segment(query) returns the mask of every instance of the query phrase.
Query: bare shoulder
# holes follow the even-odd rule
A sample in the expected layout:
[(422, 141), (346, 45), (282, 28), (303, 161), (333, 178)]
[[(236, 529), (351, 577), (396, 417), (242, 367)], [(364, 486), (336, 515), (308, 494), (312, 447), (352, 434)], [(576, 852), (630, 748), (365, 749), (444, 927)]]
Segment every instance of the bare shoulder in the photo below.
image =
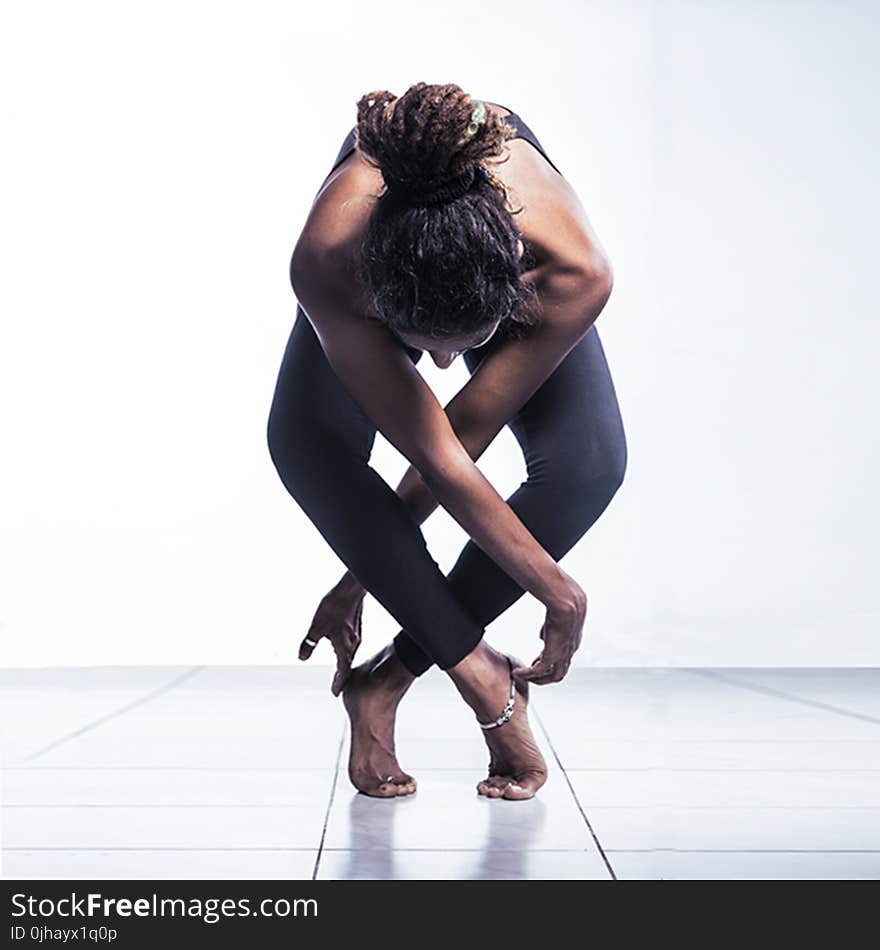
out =
[[(352, 151), (325, 180), (315, 198), (298, 243), (323, 256), (329, 253), (338, 253), (356, 242), (363, 234), (369, 217), (385, 185), (381, 173), (356, 146)], [(525, 149), (510, 147), (526, 145), (526, 149), (534, 150), (526, 143), (513, 141), (508, 143), (500, 162), (492, 168), (498, 178), (506, 182), (519, 165), (534, 165), (534, 161)], [(499, 105), (485, 103), (503, 117), (510, 111)]]
[(572, 184), (552, 166), (536, 147), (524, 138), (515, 138), (507, 143), (507, 153), (492, 169), (503, 182), (508, 194), (509, 204), (514, 210), (516, 223), (538, 266), (564, 273), (587, 270), (593, 271), (606, 265), (604, 255), (583, 203)]
[[(585, 260), (594, 258), (600, 249), (583, 206), (573, 188), (528, 141), (515, 137), (506, 143), (502, 155), (491, 163), (491, 171), (507, 190), (510, 206), (517, 210), (516, 223), (538, 266), (550, 266), (566, 271), (579, 268)], [(336, 282), (338, 288), (355, 297), (360, 297), (355, 275), (355, 261), (369, 218), (384, 187), (381, 174), (356, 147), (324, 182), (314, 201), (293, 256), (308, 260), (309, 268)], [(504, 117), (510, 113), (503, 106), (486, 102), (487, 107)]]

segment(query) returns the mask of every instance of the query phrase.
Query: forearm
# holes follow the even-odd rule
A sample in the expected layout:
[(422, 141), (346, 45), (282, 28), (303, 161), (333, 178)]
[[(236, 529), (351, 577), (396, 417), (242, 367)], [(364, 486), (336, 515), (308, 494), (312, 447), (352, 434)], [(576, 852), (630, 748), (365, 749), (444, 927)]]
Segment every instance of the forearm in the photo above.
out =
[(562, 608), (578, 606), (571, 599), (579, 589), (572, 579), (538, 542), (466, 453), (454, 453), (422, 474), (426, 485), (438, 502), (466, 532), (473, 542), (524, 590), (546, 605)]
[[(445, 406), (445, 412), (461, 446), (474, 463), (478, 460), (509, 420), (522, 406), (552, 371), (567, 351), (593, 324), (606, 303), (610, 289), (610, 277), (600, 275), (589, 281), (574, 297), (570, 307), (576, 315), (577, 333), (560, 345), (558, 358), (550, 365), (544, 362), (547, 371), (535, 375), (530, 390), (521, 389), (515, 401), (509, 398), (510, 389), (502, 385), (483, 387), (489, 390), (488, 397), (474, 386), (474, 378)], [(438, 506), (439, 502), (434, 491), (414, 465), (409, 465), (396, 490), (416, 524), (422, 524)], [(343, 579), (348, 589), (357, 588), (357, 583), (348, 573)], [(500, 500), (496, 492), (488, 485), (494, 498)], [(502, 505), (518, 521), (504, 501)], [(544, 564), (544, 570), (550, 571), (549, 565)], [(532, 538), (535, 546), (542, 550)]]
[[(445, 407), (446, 415), (462, 446), (474, 462), (478, 460), (509, 420), (487, 406), (474, 405), (473, 394), (466, 386)], [(438, 506), (437, 500), (417, 469), (411, 465), (405, 473), (396, 490), (416, 524), (422, 524)], [(603, 275), (589, 281), (585, 290), (578, 296), (575, 308), (582, 323), (581, 335), (587, 332), (602, 311), (610, 293), (609, 278)], [(520, 403), (506, 408), (511, 415), (520, 409), (527, 399), (524, 395)]]
[[(421, 525), (438, 508), (438, 502), (434, 494), (415, 467), (410, 465), (401, 480), (396, 491), (405, 504), (411, 516), (417, 524)], [(488, 433), (483, 433), (483, 438), (477, 433), (466, 432), (461, 424), (457, 425), (454, 411), (451, 405), (446, 410), (453, 428), (463, 447), (473, 461), (477, 461), (499, 431), (498, 429), (487, 438)]]
[[(460, 524), (474, 542), (506, 572), (521, 587), (546, 605), (564, 606), (571, 593), (571, 579), (536, 540), (473, 462), (462, 455), (426, 479), (413, 467), (406, 472), (397, 491), (416, 521), (423, 522), (439, 504)], [(340, 588), (349, 593), (364, 593), (356, 581), (348, 572), (339, 583)]]

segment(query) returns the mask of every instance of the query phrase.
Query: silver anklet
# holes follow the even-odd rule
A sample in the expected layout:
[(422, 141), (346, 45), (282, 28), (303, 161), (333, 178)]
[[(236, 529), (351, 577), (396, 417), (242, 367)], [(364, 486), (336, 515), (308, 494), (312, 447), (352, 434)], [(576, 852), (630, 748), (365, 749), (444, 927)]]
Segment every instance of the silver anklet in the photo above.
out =
[(486, 730), (500, 726), (509, 720), (513, 715), (515, 704), (515, 683), (512, 672), (513, 667), (511, 662), (508, 658), (508, 663), (510, 671), (510, 694), (509, 699), (501, 715), (492, 722), (487, 724), (479, 723), (480, 728)]

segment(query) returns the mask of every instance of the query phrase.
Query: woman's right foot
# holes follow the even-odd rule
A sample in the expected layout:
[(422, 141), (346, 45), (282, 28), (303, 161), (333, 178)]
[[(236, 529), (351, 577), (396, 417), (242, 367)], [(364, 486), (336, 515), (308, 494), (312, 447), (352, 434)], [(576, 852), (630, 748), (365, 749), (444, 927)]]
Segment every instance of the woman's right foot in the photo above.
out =
[(397, 656), (394, 647), (390, 645), (371, 659), (352, 669), (342, 691), (343, 702), (350, 719), (350, 746), (348, 772), (352, 784), (362, 793), (376, 797), (394, 797), (412, 794), (416, 789), (416, 780), (401, 769), (395, 755), (394, 736), (395, 713), (398, 703), (415, 678), (403, 665)]
[[(530, 684), (514, 679), (514, 701), (512, 716), (500, 725), (482, 731), (490, 752), (489, 775), (477, 784), (477, 792), (490, 798), (531, 799), (546, 781), (547, 767), (529, 726), (527, 711)], [(504, 711), (510, 697), (511, 669), (522, 664), (493, 649), (483, 640), (468, 656), (448, 672), (462, 696), (474, 712), (480, 725), (494, 722)]]

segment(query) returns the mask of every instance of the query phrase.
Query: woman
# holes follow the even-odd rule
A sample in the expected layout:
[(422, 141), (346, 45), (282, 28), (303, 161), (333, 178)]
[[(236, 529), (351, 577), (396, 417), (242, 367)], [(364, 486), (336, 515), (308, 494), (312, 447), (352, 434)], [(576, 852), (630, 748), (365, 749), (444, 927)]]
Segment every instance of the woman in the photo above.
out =
[[(341, 694), (351, 721), (350, 780), (360, 792), (381, 797), (412, 794), (417, 782), (396, 762), (393, 723), (398, 703), (413, 681), (435, 663), (446, 672), (473, 711), (490, 750), (489, 774), (476, 788), (489, 798), (530, 799), (546, 780), (546, 765), (528, 727), (528, 685), (559, 682), (581, 641), (587, 603), (583, 589), (556, 563), (601, 515), (624, 478), (626, 446), (615, 392), (594, 323), (612, 291), (611, 268), (577, 197), (524, 122), (504, 106), (473, 99), (456, 84), (416, 84), (399, 97), (384, 91), (364, 95), (357, 104), (357, 119), (315, 200), (293, 254), (290, 275), (299, 306), (279, 373), (268, 424), (269, 452), (284, 485), (349, 570), (323, 599), (299, 652), (305, 660), (321, 637), (329, 639), (338, 657), (332, 692)], [(484, 628), (528, 590), (546, 606), (541, 654), (528, 668), (483, 641)], [(524, 452), (528, 478), (505, 503), (474, 463), (506, 424)], [(419, 526), (440, 503), (471, 538), (447, 577), (432, 558)], [(350, 667), (360, 639), (361, 606), (368, 590), (403, 627), (391, 644), (360, 666)], [(443, 410), (415, 366), (425, 350), (442, 369), (462, 354), (471, 378)], [(377, 429), (412, 463), (395, 493), (368, 463)]]

